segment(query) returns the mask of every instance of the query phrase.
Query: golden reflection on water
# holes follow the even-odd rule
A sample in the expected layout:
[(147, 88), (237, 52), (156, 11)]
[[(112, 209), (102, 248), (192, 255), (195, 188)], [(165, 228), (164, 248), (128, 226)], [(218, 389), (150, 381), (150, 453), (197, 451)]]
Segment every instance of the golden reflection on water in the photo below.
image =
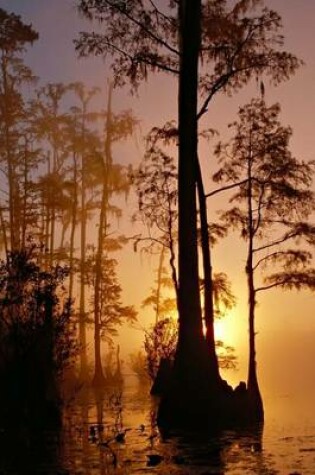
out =
[[(262, 431), (240, 433), (226, 432), (217, 437), (210, 437), (191, 435), (166, 439), (161, 437), (155, 424), (155, 413), (156, 401), (148, 396), (148, 388), (127, 385), (123, 390), (117, 387), (106, 393), (86, 393), (83, 398), (77, 400), (77, 404), (69, 409), (64, 433), (68, 433), (65, 443), (66, 450), (63, 455), (64, 464), (71, 474), (77, 473), (86, 474), (131, 474), (136, 473), (185, 475), (190, 474), (211, 474), (226, 473), (233, 474), (260, 473), (269, 474), (276, 473), (272, 468), (272, 461), (265, 460), (265, 455), (262, 446)], [(73, 444), (73, 431), (77, 434), (76, 444)], [(77, 408), (81, 406), (81, 413)]]
[(7, 435), (0, 431), (0, 474), (83, 475), (117, 475), (140, 474), (181, 475), (241, 475), (254, 474), (271, 475), (275, 474), (286, 475), (292, 474), (315, 475), (315, 428), (311, 397), (307, 405), (304, 397), (299, 400), (288, 395), (267, 397), (265, 401), (266, 411), (266, 421), (264, 430), (246, 431), (239, 432), (225, 431), (214, 437), (190, 435), (168, 438), (162, 438), (155, 424), (156, 400), (149, 397), (149, 388), (127, 380), (124, 386), (109, 388), (103, 391), (81, 391), (65, 410), (63, 429), (60, 434), (52, 432), (39, 436), (24, 434)]

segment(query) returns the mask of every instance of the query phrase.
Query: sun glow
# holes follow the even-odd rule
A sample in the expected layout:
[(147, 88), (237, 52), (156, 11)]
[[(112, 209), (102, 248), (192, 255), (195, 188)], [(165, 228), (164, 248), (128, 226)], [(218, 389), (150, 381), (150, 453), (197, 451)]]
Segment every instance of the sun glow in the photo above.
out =
[(227, 325), (227, 322), (222, 319), (216, 319), (214, 323), (214, 328), (215, 340), (217, 340), (224, 341), (226, 338), (229, 331), (229, 329)]
[(232, 310), (228, 312), (225, 316), (219, 319), (217, 317), (214, 322), (214, 330), (215, 340), (223, 341), (225, 344), (235, 346), (241, 338), (240, 332), (239, 317), (236, 313), (237, 313), (236, 309), (232, 309)]

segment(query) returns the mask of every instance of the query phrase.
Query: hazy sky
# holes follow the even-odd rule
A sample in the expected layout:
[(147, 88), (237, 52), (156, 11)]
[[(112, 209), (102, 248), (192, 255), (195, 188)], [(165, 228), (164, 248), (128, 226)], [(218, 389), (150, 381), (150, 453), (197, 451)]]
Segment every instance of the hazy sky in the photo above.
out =
[[(309, 382), (315, 386), (315, 373), (313, 362), (315, 358), (315, 297), (309, 293), (291, 294), (274, 291), (262, 297), (258, 310), (258, 358), (263, 390), (271, 391), (273, 386), (277, 384), (278, 376), (282, 376), (288, 386), (292, 383), (298, 385), (301, 373), (298, 369), (303, 364), (303, 374), (309, 375)], [(33, 24), (34, 29), (39, 32), (40, 38), (28, 52), (26, 61), (42, 81), (61, 82), (82, 80), (89, 86), (105, 86), (110, 73), (103, 60), (91, 58), (78, 60), (74, 51), (73, 40), (80, 30), (90, 27), (76, 12), (74, 0), (0, 0), (0, 6), (5, 9), (20, 14), (25, 22)], [(291, 125), (294, 130), (292, 149), (295, 155), (307, 159), (315, 159), (315, 65), (314, 42), (315, 0), (270, 0), (265, 3), (282, 15), (286, 48), (304, 60), (305, 64), (289, 82), (273, 89), (266, 83), (266, 99), (269, 103), (280, 101), (282, 108), (282, 120), (285, 125)], [(215, 250), (215, 267), (228, 273), (234, 283), (234, 291), (238, 298), (239, 305), (223, 326), (230, 325), (230, 330), (226, 330), (228, 341), (235, 344), (240, 355), (241, 367), (239, 372), (232, 376), (235, 380), (247, 378), (244, 371), (246, 360), (246, 304), (244, 270), (245, 255), (241, 253), (238, 240), (234, 235)], [(168, 78), (157, 76), (139, 89), (139, 98), (129, 96), (127, 91), (116, 91), (114, 103), (117, 109), (132, 108), (141, 120), (142, 135), (153, 125), (160, 125), (176, 116), (176, 83)], [(138, 257), (128, 250), (121, 259), (121, 272), (124, 277), (124, 293), (129, 303), (138, 302), (150, 286), (149, 263), (138, 264)], [(227, 123), (234, 120), (238, 107), (250, 99), (251, 95), (257, 94), (257, 88), (254, 84), (233, 98), (217, 97), (202, 124), (216, 128), (225, 136)], [(139, 159), (142, 145), (131, 144), (129, 154), (121, 160)], [(134, 279), (135, 265), (137, 269), (137, 279)]]

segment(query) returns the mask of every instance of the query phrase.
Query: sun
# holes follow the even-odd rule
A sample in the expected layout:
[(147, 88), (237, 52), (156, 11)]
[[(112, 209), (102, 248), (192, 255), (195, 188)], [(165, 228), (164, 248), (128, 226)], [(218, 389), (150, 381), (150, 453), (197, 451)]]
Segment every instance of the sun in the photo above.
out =
[(231, 309), (225, 316), (221, 318), (216, 318), (214, 321), (214, 332), (215, 340), (223, 341), (226, 344), (234, 346), (240, 338), (240, 333), (239, 316), (236, 309)]
[(218, 340), (223, 341), (226, 339), (228, 331), (227, 324), (227, 322), (223, 319), (216, 319), (214, 323), (214, 330), (215, 340)]

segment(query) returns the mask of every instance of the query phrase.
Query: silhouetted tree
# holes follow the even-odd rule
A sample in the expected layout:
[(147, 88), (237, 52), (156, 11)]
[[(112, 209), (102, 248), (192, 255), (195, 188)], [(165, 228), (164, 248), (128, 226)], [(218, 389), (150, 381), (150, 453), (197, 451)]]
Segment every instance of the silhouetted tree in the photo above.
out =
[[(110, 54), (117, 85), (124, 85), (128, 79), (134, 89), (153, 71), (163, 71), (177, 75), (179, 84), (178, 107), (179, 152), (178, 187), (179, 234), (178, 258), (179, 338), (174, 370), (177, 389), (173, 388), (172, 394), (174, 414), (187, 413), (187, 407), (175, 405), (180, 392), (192, 400), (189, 408), (202, 412), (208, 406), (207, 413), (211, 412), (210, 405), (206, 403), (208, 395), (218, 384), (218, 371), (213, 339), (208, 338), (208, 344), (212, 340), (212, 347), (207, 350), (202, 333), (202, 323), (199, 286), (197, 246), (197, 220), (195, 187), (198, 182), (200, 206), (204, 233), (207, 220), (206, 215), (205, 194), (203, 189), (197, 154), (197, 120), (205, 113), (212, 98), (220, 90), (228, 91), (237, 90), (249, 81), (252, 76), (264, 73), (276, 82), (288, 77), (297, 67), (299, 63), (295, 57), (278, 48), (282, 41), (278, 31), (280, 27), (280, 16), (269, 9), (255, 10), (260, 2), (256, 0), (238, 0), (230, 7), (226, 1), (211, 2), (191, 1), (169, 1), (167, 7), (157, 2), (119, 2), (111, 0), (80, 0), (78, 9), (90, 19), (97, 18), (106, 29), (103, 33), (83, 33), (76, 45), (82, 54)], [(204, 244), (203, 253), (207, 261), (206, 278), (207, 286), (211, 285), (209, 247)], [(203, 98), (201, 109), (197, 110), (198, 84)], [(198, 56), (202, 56), (204, 67), (198, 71)], [(213, 315), (209, 315), (208, 321), (213, 331)], [(186, 388), (195, 387), (194, 394), (187, 394)], [(207, 296), (212, 295), (212, 290), (208, 289)], [(199, 397), (202, 404), (196, 403)]]
[[(314, 162), (307, 163), (293, 157), (289, 148), (289, 140), (293, 131), (288, 127), (282, 126), (279, 120), (280, 106), (276, 104), (268, 107), (262, 99), (253, 99), (250, 103), (239, 109), (239, 119), (231, 124), (235, 134), (227, 144), (218, 143), (216, 154), (223, 165), (214, 176), (215, 181), (225, 183), (227, 188), (236, 188), (229, 201), (236, 204), (229, 210), (221, 214), (226, 224), (239, 229), (241, 237), (247, 242), (247, 252), (246, 269), (248, 289), (249, 320), (249, 353), (248, 390), (258, 419), (263, 419), (263, 406), (258, 384), (256, 368), (255, 325), (255, 310), (258, 293), (274, 287), (289, 288), (315, 287), (314, 269), (310, 267), (312, 256), (310, 249), (300, 247), (303, 241), (313, 246), (315, 241), (315, 228), (306, 220), (314, 210), (314, 194), (311, 190), (312, 177), (314, 170)], [(264, 284), (255, 283), (255, 276), (259, 270), (264, 271)]]
[[(133, 323), (136, 319), (136, 313), (133, 307), (123, 305), (121, 297), (122, 289), (117, 278), (117, 260), (110, 257), (108, 253), (121, 248), (117, 239), (112, 240), (104, 238), (101, 263), (97, 262), (95, 254), (97, 250), (88, 257), (86, 261), (89, 269), (85, 275), (86, 281), (94, 291), (91, 302), (91, 313), (93, 316), (91, 320), (94, 325), (94, 342), (95, 346), (94, 350), (95, 360), (93, 384), (97, 386), (104, 384), (106, 380), (104, 376), (102, 365), (102, 359), (101, 342), (104, 341), (111, 345), (114, 337), (118, 335), (117, 327), (126, 322)], [(97, 320), (95, 323), (95, 285), (97, 272), (100, 272), (99, 281), (99, 296)], [(96, 271), (96, 262), (99, 267)]]
[(37, 94), (38, 98), (34, 105), (37, 110), (37, 123), (38, 137), (41, 141), (44, 150), (46, 165), (45, 174), (41, 177), (39, 185), (42, 195), (43, 217), (42, 234), (41, 238), (45, 244), (47, 251), (46, 256), (48, 259), (47, 265), (53, 265), (58, 258), (59, 251), (56, 241), (56, 232), (58, 223), (68, 203), (68, 198), (63, 186), (65, 179), (65, 164), (68, 157), (66, 132), (67, 114), (64, 105), (64, 100), (70, 89), (70, 85), (66, 85), (62, 83), (49, 83), (38, 90)]
[(28, 147), (25, 126), (27, 119), (27, 112), (26, 103), (22, 94), (23, 85), (34, 83), (35, 79), (30, 68), (23, 63), (22, 55), (28, 45), (32, 44), (39, 36), (31, 26), (23, 23), (19, 17), (0, 8), (0, 134), (0, 154), (2, 167), (1, 172), (5, 178), (7, 199), (1, 201), (1, 209), (0, 213), (2, 241), (6, 250), (16, 250), (20, 248), (21, 236), (25, 231), (25, 216), (20, 216), (26, 211), (24, 206), (21, 187), (26, 186), (25, 180), (29, 172), (25, 169), (26, 157), (30, 158), (30, 151)]
[[(96, 249), (94, 257), (95, 261), (94, 266), (95, 276), (93, 284), (94, 290), (94, 304), (93, 308), (94, 318), (94, 343), (95, 369), (93, 381), (95, 385), (100, 385), (104, 380), (101, 358), (101, 336), (117, 323), (122, 322), (124, 317), (131, 320), (135, 319), (135, 312), (132, 307), (125, 307), (119, 302), (121, 289), (115, 281), (115, 273), (116, 261), (108, 257), (111, 241), (115, 249), (120, 249), (123, 241), (121, 239), (111, 240), (108, 235), (110, 214), (121, 215), (121, 210), (110, 202), (114, 195), (128, 194), (129, 182), (126, 169), (120, 165), (113, 163), (112, 150), (112, 145), (126, 138), (132, 134), (136, 121), (130, 112), (124, 112), (120, 114), (114, 114), (112, 110), (112, 85), (109, 85), (108, 102), (106, 112), (104, 150), (99, 150), (97, 155), (101, 194), (100, 203), (100, 210), (98, 222), (98, 233)], [(110, 309), (115, 303), (117, 307), (116, 312)], [(108, 279), (112, 272), (112, 280)], [(117, 288), (117, 293), (114, 292), (113, 288)], [(112, 295), (113, 301), (107, 296)]]
[[(67, 270), (59, 266), (46, 271), (39, 267), (38, 262), (41, 248), (31, 242), (23, 250), (10, 252), (5, 260), (0, 262), (0, 326), (1, 330), (0, 371), (3, 384), (3, 390), (1, 396), (4, 400), (1, 405), (12, 410), (19, 424), (38, 424), (43, 417), (45, 422), (45, 416), (53, 416), (57, 414), (59, 402), (57, 383), (65, 367), (74, 356), (76, 351), (75, 332), (75, 327), (71, 317), (71, 305), (66, 296), (62, 294), (62, 286), (67, 274)], [(7, 422), (12, 423), (9, 417), (13, 417), (11, 411)]]
[(79, 337), (81, 346), (80, 359), (80, 379), (86, 380), (88, 371), (87, 348), (87, 323), (88, 313), (86, 299), (86, 281), (85, 274), (87, 271), (87, 262), (86, 264), (88, 246), (87, 237), (87, 228), (89, 220), (92, 218), (92, 210), (96, 208), (96, 203), (94, 189), (96, 185), (97, 175), (96, 169), (97, 155), (101, 142), (100, 137), (96, 132), (90, 129), (89, 124), (94, 123), (100, 114), (90, 110), (90, 102), (98, 92), (98, 88), (86, 89), (82, 83), (77, 83), (73, 85), (74, 93), (79, 103), (76, 108), (72, 113), (75, 117), (76, 127), (73, 155), (72, 168), (73, 175), (72, 180), (76, 174), (78, 181), (78, 187), (73, 189), (70, 246), (70, 256), (72, 264), (74, 263), (74, 235), (77, 220), (80, 225), (80, 240), (78, 265), (80, 278), (79, 291)]
[(177, 184), (178, 174), (173, 158), (163, 151), (159, 143), (161, 136), (161, 130), (156, 128), (151, 130), (147, 137), (147, 146), (144, 158), (137, 169), (132, 171), (131, 180), (134, 186), (138, 199), (138, 212), (134, 213), (133, 220), (135, 221), (139, 219), (147, 229), (147, 235), (143, 236), (141, 235), (136, 237), (134, 247), (136, 251), (140, 243), (144, 251), (155, 253), (157, 248), (160, 255), (160, 261), (159, 268), (163, 269), (163, 262), (167, 251), (169, 254), (169, 263), (171, 270), (171, 275), (176, 296), (178, 287), (176, 263), (176, 254), (177, 236), (176, 227), (178, 218), (177, 205)]

